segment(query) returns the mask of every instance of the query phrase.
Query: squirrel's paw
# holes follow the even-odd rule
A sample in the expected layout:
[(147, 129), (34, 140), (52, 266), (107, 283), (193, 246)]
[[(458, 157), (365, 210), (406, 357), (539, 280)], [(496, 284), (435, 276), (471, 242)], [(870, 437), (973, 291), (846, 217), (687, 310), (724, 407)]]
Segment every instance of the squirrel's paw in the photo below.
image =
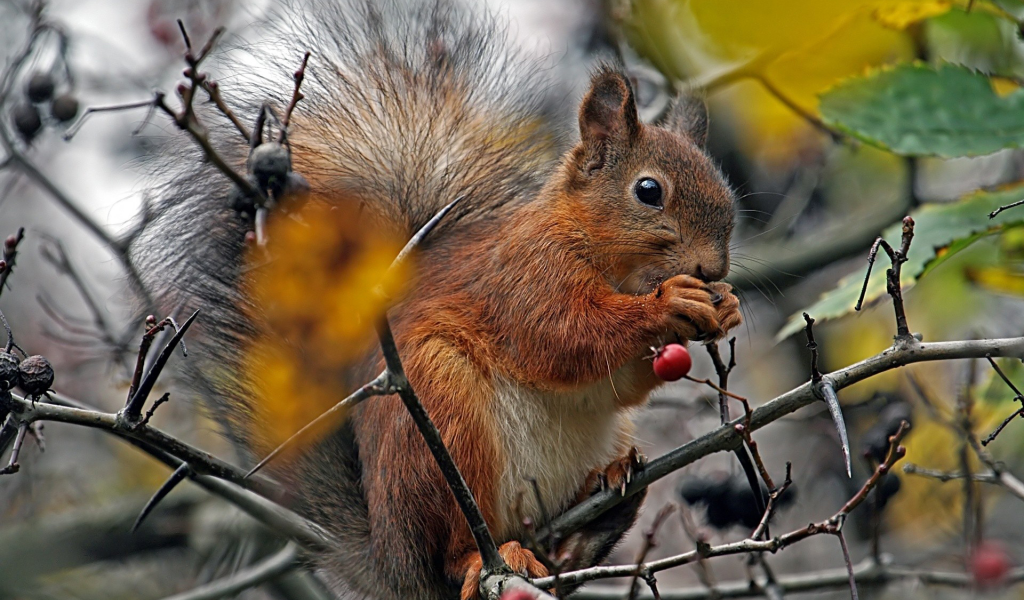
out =
[[(523, 547), (516, 541), (509, 541), (499, 547), (499, 553), (509, 567), (515, 572), (527, 578), (545, 577), (549, 575), (547, 568), (534, 556), (533, 552)], [(461, 600), (479, 600), (480, 596), (479, 590), (482, 562), (479, 553), (474, 553), (468, 560), (468, 566), (461, 593)]]
[(732, 292), (732, 286), (723, 282), (714, 282), (706, 285), (712, 292), (712, 301), (716, 306), (718, 313), (718, 321), (720, 329), (723, 333), (728, 331), (741, 324), (743, 319), (740, 310), (740, 305), (739, 300)]
[(626, 487), (643, 468), (646, 463), (646, 457), (635, 447), (631, 447), (627, 454), (613, 461), (602, 471), (597, 470), (591, 475), (596, 477), (596, 487), (601, 490), (612, 489), (625, 496)]
[(712, 290), (711, 285), (689, 275), (677, 275), (663, 282), (656, 293), (656, 297), (664, 303), (669, 321), (668, 326), (673, 332), (684, 338), (700, 341), (721, 337), (725, 333), (719, 321), (719, 309), (714, 300), (724, 300), (721, 294)]

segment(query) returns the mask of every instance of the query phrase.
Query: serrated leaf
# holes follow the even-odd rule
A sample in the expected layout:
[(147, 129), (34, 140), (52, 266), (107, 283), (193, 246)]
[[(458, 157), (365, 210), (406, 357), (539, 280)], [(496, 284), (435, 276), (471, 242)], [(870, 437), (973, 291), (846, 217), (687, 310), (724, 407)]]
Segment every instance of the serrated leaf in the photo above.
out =
[(821, 95), (820, 111), (825, 122), (866, 142), (901, 155), (952, 157), (990, 154), (999, 150), (1024, 146), (1024, 91), (1018, 90), (1002, 97), (996, 93), (988, 77), (964, 67), (948, 64), (937, 67), (916, 63), (873, 71), (867, 75), (846, 80)]
[[(952, 203), (927, 205), (912, 213), (915, 223), (915, 234), (906, 263), (902, 266), (901, 281), (904, 290), (913, 286), (919, 278), (974, 242), (983, 237), (1024, 222), (1024, 207), (1006, 210), (992, 220), (987, 215), (998, 207), (1024, 198), (1024, 185), (1003, 191), (977, 193)], [(804, 328), (802, 313), (806, 312), (820, 322), (841, 317), (853, 311), (863, 283), (866, 265), (841, 280), (834, 289), (826, 293), (813, 305), (794, 314), (776, 336), (778, 341)], [(885, 273), (889, 265), (888, 257), (880, 251), (867, 288), (865, 304), (874, 303), (885, 295)], [(882, 237), (895, 248), (899, 247), (902, 225), (898, 223), (886, 229)]]

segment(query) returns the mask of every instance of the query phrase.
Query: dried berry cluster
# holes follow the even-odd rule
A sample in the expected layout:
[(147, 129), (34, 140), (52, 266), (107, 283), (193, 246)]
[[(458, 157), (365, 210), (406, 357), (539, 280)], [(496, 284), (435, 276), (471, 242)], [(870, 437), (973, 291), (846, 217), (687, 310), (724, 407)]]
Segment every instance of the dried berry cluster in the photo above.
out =
[(16, 387), (20, 387), (29, 397), (36, 398), (40, 397), (49, 390), (54, 381), (54, 372), (48, 360), (44, 357), (39, 355), (29, 356), (20, 361), (13, 352), (0, 349), (0, 392), (6, 392)]
[(76, 97), (72, 94), (70, 82), (61, 82), (68, 89), (57, 95), (58, 83), (52, 74), (40, 71), (31, 74), (25, 86), (24, 97), (11, 108), (11, 117), (14, 127), (25, 142), (31, 142), (42, 130), (44, 123), (43, 107), (48, 108), (48, 113), (53, 122), (63, 124), (68, 123), (76, 117), (79, 111), (79, 103)]

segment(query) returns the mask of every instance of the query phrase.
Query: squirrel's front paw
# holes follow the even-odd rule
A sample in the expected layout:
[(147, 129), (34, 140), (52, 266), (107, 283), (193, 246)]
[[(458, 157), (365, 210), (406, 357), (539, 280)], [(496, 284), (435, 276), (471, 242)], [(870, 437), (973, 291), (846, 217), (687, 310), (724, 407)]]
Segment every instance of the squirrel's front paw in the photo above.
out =
[(732, 286), (723, 282), (714, 282), (706, 285), (712, 292), (712, 301), (715, 305), (717, 309), (717, 318), (720, 329), (724, 333), (743, 323), (739, 300), (732, 292)]
[(715, 300), (724, 301), (724, 296), (712, 290), (711, 285), (689, 275), (677, 275), (660, 284), (655, 296), (663, 302), (668, 320), (667, 325), (671, 331), (686, 339), (701, 341), (718, 338), (725, 334), (719, 320), (720, 312)]
[(646, 457), (635, 447), (631, 447), (627, 454), (613, 461), (605, 467), (604, 471), (595, 471), (597, 482), (600, 490), (611, 489), (625, 496), (626, 487), (646, 464)]
[[(547, 568), (536, 558), (532, 551), (522, 547), (518, 541), (509, 541), (498, 548), (499, 553), (506, 563), (514, 572), (527, 578), (545, 577), (549, 575)], [(461, 600), (477, 600), (481, 597), (479, 592), (482, 563), (479, 553), (474, 553), (468, 560), (467, 570), (461, 593)]]

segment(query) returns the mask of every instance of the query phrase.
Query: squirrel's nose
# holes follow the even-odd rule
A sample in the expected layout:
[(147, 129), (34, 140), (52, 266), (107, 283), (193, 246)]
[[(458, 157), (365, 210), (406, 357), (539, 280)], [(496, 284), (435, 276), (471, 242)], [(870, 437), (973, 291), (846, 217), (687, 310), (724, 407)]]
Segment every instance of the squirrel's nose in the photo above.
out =
[(696, 277), (705, 282), (718, 281), (725, 277), (728, 271), (727, 263), (723, 263), (720, 265), (707, 265), (704, 263), (696, 265)]

